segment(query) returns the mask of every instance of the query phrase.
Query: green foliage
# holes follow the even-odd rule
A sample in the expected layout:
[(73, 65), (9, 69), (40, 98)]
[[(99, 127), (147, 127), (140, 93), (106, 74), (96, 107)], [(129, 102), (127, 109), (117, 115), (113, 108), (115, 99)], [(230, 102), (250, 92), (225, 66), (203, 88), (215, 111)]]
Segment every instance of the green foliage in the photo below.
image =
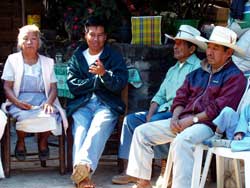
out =
[(128, 8), (123, 0), (63, 0), (59, 1), (57, 0), (49, 0), (48, 3), (47, 13), (47, 17), (51, 20), (53, 19), (53, 23), (52, 20), (50, 25), (52, 29), (55, 27), (59, 34), (62, 35), (66, 33), (68, 39), (76, 41), (82, 37), (83, 31), (83, 27), (86, 20), (89, 16), (99, 16), (103, 18), (107, 21), (107, 30), (108, 34), (113, 33), (118, 27), (122, 25), (122, 20), (125, 19), (128, 21), (130, 20), (130, 14)]

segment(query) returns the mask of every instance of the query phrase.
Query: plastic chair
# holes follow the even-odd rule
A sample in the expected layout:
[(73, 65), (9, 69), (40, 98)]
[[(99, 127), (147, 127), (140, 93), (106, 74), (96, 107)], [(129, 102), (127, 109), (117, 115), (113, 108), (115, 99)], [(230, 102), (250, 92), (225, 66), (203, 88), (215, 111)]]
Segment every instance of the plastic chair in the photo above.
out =
[[(38, 153), (27, 153), (27, 156), (37, 156), (23, 161), (19, 161), (14, 159), (14, 155), (11, 154), (11, 136), (10, 132), (11, 126), (15, 126), (16, 120), (10, 116), (9, 115), (2, 140), (1, 141), (1, 152), (4, 172), (6, 177), (10, 177), (11, 166), (11, 162), (25, 162), (40, 161), (38, 157)], [(59, 148), (58, 151), (58, 156), (56, 157), (51, 157), (47, 160), (59, 160), (59, 168), (60, 174), (65, 174), (65, 135), (63, 134), (64, 130), (63, 132), (62, 130), (62, 135), (57, 136), (58, 138), (58, 144), (53, 143), (49, 142), (48, 145), (51, 146), (55, 146)], [(46, 161), (41, 161), (41, 165), (42, 167), (46, 167)]]
[[(201, 176), (201, 172), (203, 155), (204, 151), (205, 151), (209, 148), (208, 147), (202, 144), (199, 144), (195, 146), (194, 157), (194, 165), (192, 175), (191, 188), (198, 188), (200, 184), (200, 178), (197, 178)], [(161, 188), (167, 188), (171, 172), (173, 164), (172, 151), (172, 147), (170, 144), (170, 147), (167, 161), (165, 173), (164, 174)]]
[(204, 169), (202, 175), (200, 186), (200, 188), (204, 188), (206, 180), (212, 156), (214, 154), (216, 155), (216, 159), (217, 183), (217, 188), (223, 188), (224, 186), (224, 158), (229, 158), (234, 159), (234, 164), (236, 180), (237, 188), (243, 188), (240, 173), (240, 167), (238, 158), (239, 159), (244, 160), (245, 176), (245, 186), (246, 188), (250, 188), (250, 178), (249, 180), (250, 174), (250, 151), (234, 152), (232, 152), (230, 148), (216, 147), (211, 147), (213, 148), (209, 148), (206, 159)]

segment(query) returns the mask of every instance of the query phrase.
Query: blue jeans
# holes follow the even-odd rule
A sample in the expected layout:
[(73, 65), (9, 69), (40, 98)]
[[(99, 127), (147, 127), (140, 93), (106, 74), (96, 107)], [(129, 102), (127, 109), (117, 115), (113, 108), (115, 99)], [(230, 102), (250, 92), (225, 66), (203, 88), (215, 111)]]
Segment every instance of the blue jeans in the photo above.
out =
[(234, 133), (239, 120), (239, 114), (233, 110), (233, 109), (229, 107), (225, 107), (220, 113), (213, 121), (213, 122), (217, 127), (220, 131), (220, 132), (224, 133), (225, 132), (227, 137), (229, 140), (233, 140), (234, 136)]
[[(215, 123), (221, 131), (225, 131), (228, 139), (232, 140), (231, 145), (231, 150), (234, 152), (245, 151), (249, 151), (250, 149), (250, 128), (249, 124), (250, 120), (250, 106), (248, 103), (240, 112), (240, 114), (229, 107), (225, 107), (217, 118), (213, 120), (213, 123)], [(243, 132), (244, 134), (243, 139), (241, 140), (233, 140), (234, 134), (239, 132)]]
[[(121, 135), (120, 142), (119, 152), (118, 157), (124, 159), (128, 159), (129, 155), (130, 147), (133, 135), (135, 128), (146, 122), (147, 111), (143, 112), (139, 112), (127, 115), (124, 119)], [(169, 148), (169, 144), (162, 144), (164, 145), (159, 145), (154, 147), (154, 158), (157, 159), (163, 159), (167, 158)], [(166, 119), (170, 118), (172, 115), (172, 113), (168, 111), (164, 112), (160, 112), (153, 115), (150, 121), (151, 122), (159, 120)]]
[(74, 137), (73, 152), (73, 164), (74, 166), (80, 163), (83, 164), (89, 164), (93, 172), (94, 172), (97, 167), (100, 158), (105, 147), (106, 142), (110, 136), (117, 122), (118, 116), (111, 112), (107, 106), (100, 102), (97, 98), (92, 98), (85, 106), (78, 109), (72, 116), (74, 121), (72, 133)]

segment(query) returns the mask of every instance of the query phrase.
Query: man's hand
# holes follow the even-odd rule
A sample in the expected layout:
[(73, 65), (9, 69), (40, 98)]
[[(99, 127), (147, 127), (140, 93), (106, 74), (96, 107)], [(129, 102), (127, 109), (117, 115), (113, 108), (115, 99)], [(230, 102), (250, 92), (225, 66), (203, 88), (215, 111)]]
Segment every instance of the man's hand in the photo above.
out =
[(106, 73), (106, 71), (101, 61), (98, 59), (99, 60), (95, 60), (97, 61), (89, 67), (89, 72), (93, 74), (96, 74), (102, 76)]
[(179, 119), (176, 117), (172, 117), (170, 122), (170, 126), (171, 130), (175, 133), (179, 133), (180, 131), (179, 123)]
[(192, 125), (193, 124), (192, 117), (193, 116), (188, 116), (190, 117), (186, 117), (181, 119), (176, 118), (172, 118), (170, 123), (170, 127), (174, 133), (179, 133), (181, 132), (186, 128)]
[(181, 132), (185, 129), (193, 124), (193, 117), (192, 116), (187, 116), (189, 117), (182, 118), (181, 121), (180, 119), (178, 123), (179, 123), (180, 132)]
[(152, 116), (151, 114), (147, 114), (146, 117), (146, 122), (149, 122)]

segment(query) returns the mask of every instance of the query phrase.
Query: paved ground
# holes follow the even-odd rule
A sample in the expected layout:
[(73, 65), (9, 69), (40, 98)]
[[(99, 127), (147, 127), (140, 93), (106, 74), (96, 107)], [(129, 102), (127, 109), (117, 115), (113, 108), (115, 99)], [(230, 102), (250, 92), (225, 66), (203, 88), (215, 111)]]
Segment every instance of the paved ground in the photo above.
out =
[[(57, 166), (57, 162), (53, 161), (48, 161), (46, 168), (40, 168), (40, 161), (36, 162), (30, 162), (16, 163), (12, 163), (11, 177), (4, 179), (0, 180), (0, 188), (74, 188), (74, 186), (70, 179), (70, 172), (64, 175), (60, 175)], [(96, 184), (98, 188), (131, 188), (133, 184), (127, 185), (113, 185), (111, 182), (112, 176), (117, 175), (117, 167), (115, 163), (100, 162), (99, 166), (92, 178)], [(27, 150), (36, 150), (36, 141), (34, 137), (30, 137), (26, 139), (26, 146)], [(160, 169), (157, 165), (154, 169), (153, 183), (155, 182), (160, 171)], [(51, 155), (55, 155), (57, 152), (55, 148), (50, 148), (51, 152)], [(215, 188), (215, 184), (210, 184), (205, 188)], [(12, 140), (12, 150), (15, 145), (15, 137)]]
[[(48, 164), (48, 168), (40, 168), (39, 162), (35, 163), (27, 163), (20, 165), (14, 164), (15, 169), (11, 172), (11, 176), (12, 177), (0, 180), (0, 188), (53, 188), (75, 188), (70, 179), (70, 172), (64, 175), (60, 175), (57, 167), (53, 164)], [(112, 176), (117, 174), (117, 166), (113, 163), (107, 163), (101, 162), (96, 172), (92, 178), (95, 182), (98, 188), (127, 188), (132, 187), (132, 184), (123, 186), (117, 185), (113, 185), (111, 182)], [(156, 171), (160, 171), (157, 168)]]
[[(70, 175), (69, 173), (65, 175), (59, 175), (58, 170), (54, 168), (51, 168), (47, 169), (35, 169), (25, 170), (21, 169), (19, 170), (15, 170), (11, 175), (11, 177), (6, 179), (0, 180), (0, 187), (3, 188), (53, 188), (74, 188), (74, 186), (70, 179)], [(124, 188), (129, 186), (124, 186), (112, 185), (111, 182), (111, 177), (115, 174), (114, 172), (116, 171), (115, 166), (113, 166), (101, 165), (94, 176), (93, 175), (93, 180), (94, 180), (98, 188)]]

